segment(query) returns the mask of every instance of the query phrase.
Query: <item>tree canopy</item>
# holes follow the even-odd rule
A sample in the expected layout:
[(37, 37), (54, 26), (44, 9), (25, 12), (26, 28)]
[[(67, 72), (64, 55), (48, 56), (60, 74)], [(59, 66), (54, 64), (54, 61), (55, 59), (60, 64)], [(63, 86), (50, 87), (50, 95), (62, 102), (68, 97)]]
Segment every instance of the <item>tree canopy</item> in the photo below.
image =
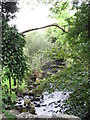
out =
[(1, 7), (2, 11), (2, 17), (6, 19), (8, 22), (11, 18), (12, 20), (15, 16), (15, 12), (18, 11), (19, 8), (17, 6), (18, 2), (17, 1), (15, 2), (8, 2), (4, 1), (0, 4), (2, 4), (2, 9)]

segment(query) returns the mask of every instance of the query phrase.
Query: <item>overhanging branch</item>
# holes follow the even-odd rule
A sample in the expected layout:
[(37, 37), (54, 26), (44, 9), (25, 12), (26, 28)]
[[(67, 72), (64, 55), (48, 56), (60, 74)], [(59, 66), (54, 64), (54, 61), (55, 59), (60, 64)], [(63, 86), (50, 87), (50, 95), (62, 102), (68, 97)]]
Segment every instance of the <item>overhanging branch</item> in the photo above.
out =
[(55, 23), (56, 24), (52, 24), (41, 27), (34, 28), (32, 29), (26, 30), (20, 33), (22, 34), (32, 31), (33, 31), (46, 28), (51, 27), (55, 27), (53, 26), (57, 27), (62, 30), (62, 31), (67, 33), (67, 31), (65, 31), (65, 29), (61, 27), (57, 24)]

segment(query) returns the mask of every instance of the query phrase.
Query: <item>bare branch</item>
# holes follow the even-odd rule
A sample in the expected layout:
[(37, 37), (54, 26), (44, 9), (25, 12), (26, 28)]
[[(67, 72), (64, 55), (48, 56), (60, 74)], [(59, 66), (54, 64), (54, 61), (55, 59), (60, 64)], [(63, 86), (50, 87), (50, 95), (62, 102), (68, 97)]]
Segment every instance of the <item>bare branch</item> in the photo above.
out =
[(55, 27), (53, 26), (57, 27), (62, 30), (62, 31), (67, 33), (67, 31), (65, 31), (65, 29), (61, 27), (57, 24), (55, 23), (56, 24), (52, 24), (41, 27), (31, 29), (27, 30), (24, 31), (19, 34), (23, 34), (28, 32), (37, 30), (42, 29), (49, 27)]

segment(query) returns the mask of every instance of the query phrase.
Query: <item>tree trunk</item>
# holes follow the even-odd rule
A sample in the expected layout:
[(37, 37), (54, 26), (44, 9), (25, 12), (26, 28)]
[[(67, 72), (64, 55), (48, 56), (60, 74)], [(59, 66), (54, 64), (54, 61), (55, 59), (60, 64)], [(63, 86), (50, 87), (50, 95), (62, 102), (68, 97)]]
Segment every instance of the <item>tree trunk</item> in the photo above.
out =
[(10, 93), (10, 95), (12, 91), (11, 90), (11, 77), (9, 77), (9, 81)]

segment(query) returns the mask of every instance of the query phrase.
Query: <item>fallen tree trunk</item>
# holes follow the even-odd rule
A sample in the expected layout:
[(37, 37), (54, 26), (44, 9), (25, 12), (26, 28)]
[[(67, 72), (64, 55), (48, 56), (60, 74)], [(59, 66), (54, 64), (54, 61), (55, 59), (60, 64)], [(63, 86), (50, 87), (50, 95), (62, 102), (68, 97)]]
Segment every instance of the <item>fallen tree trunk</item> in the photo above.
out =
[(62, 31), (67, 33), (67, 31), (65, 31), (65, 29), (60, 26), (59, 25), (55, 23), (56, 24), (52, 24), (41, 27), (34, 28), (27, 30), (24, 31), (20, 33), (20, 34), (24, 35), (23, 34), (28, 32), (37, 30), (46, 28), (51, 27), (55, 27), (53, 26), (57, 27), (62, 30)]

